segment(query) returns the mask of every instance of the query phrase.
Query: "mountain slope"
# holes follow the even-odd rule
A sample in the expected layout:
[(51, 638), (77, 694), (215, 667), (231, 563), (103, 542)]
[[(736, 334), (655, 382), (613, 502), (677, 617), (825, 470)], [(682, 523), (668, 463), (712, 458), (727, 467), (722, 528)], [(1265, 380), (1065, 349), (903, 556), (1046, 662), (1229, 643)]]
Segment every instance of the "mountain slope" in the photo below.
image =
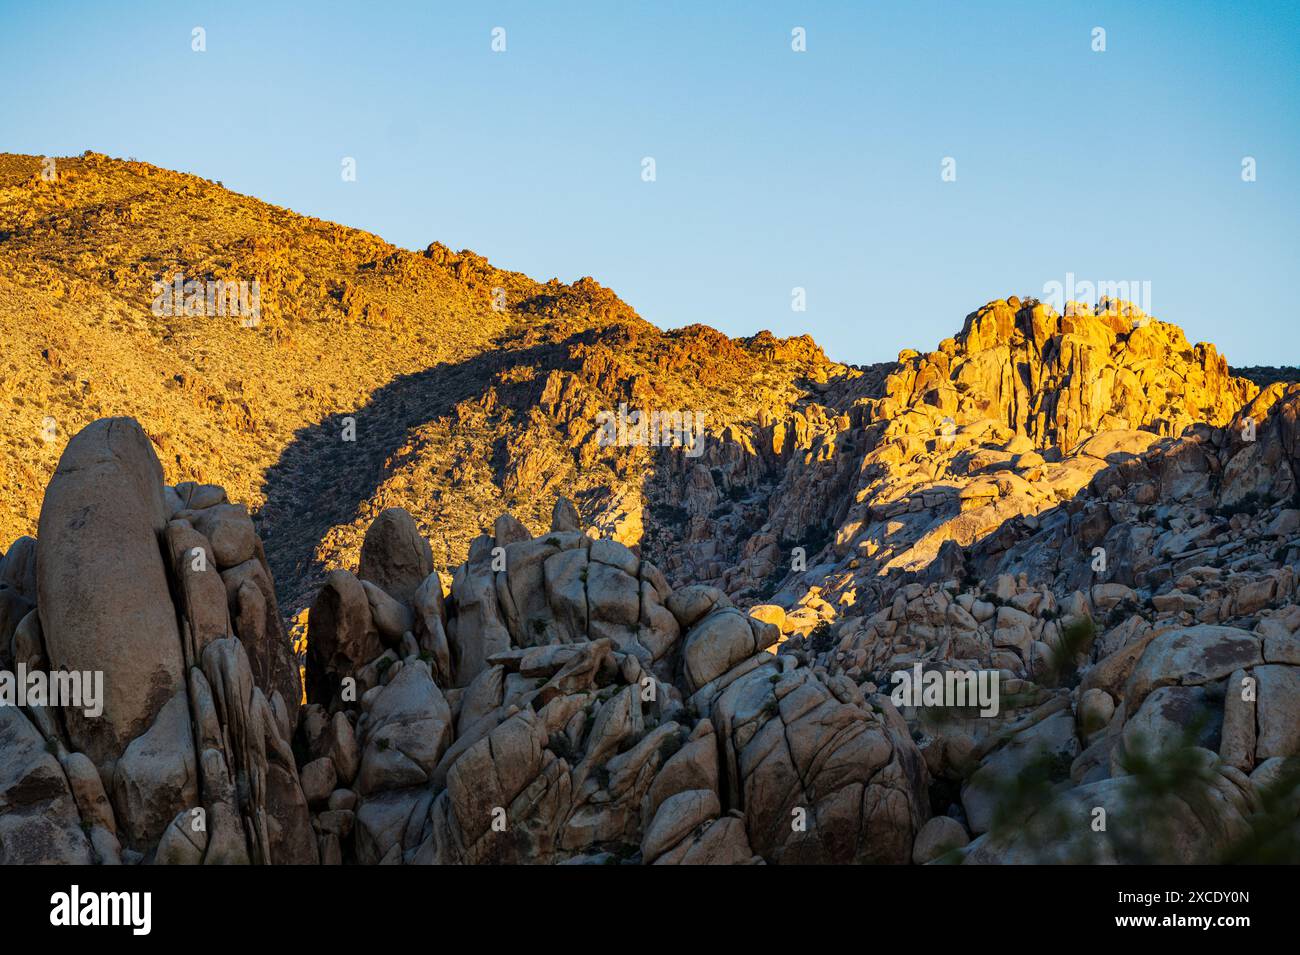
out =
[[(593, 280), (540, 283), (434, 243), (421, 253), (407, 252), (366, 233), (294, 214), (191, 176), (90, 153), (57, 160), (50, 181), (40, 157), (0, 156), (0, 339), (7, 345), (0, 369), (0, 411), (7, 419), (0, 537), (33, 533), (40, 495), (69, 436), (97, 417), (135, 416), (159, 449), (166, 480), (219, 483), (252, 507), (289, 609), (302, 608), (324, 569), (356, 554), (360, 530), (387, 500), (406, 504), (418, 517), (444, 571), (463, 559), (471, 536), (508, 506), (540, 523), (560, 490), (578, 499), (591, 525), (637, 520), (637, 494), (648, 449), (594, 447), (595, 409), (615, 410), (619, 399), (705, 414), (710, 427), (755, 420), (762, 409), (787, 407), (807, 393), (798, 382), (845, 373), (806, 339), (783, 344), (767, 335), (737, 342), (704, 327), (661, 333)], [(156, 286), (179, 274), (186, 280), (259, 282), (260, 306), (255, 327), (229, 315), (155, 315)], [(356, 440), (343, 440), (351, 418)]]

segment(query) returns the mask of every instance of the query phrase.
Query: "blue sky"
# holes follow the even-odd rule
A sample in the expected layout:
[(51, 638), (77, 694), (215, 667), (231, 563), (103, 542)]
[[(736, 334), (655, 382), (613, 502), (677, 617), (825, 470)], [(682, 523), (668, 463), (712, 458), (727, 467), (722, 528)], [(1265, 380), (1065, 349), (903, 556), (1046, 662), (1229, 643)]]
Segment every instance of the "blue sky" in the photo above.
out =
[[(811, 332), (837, 360), (887, 361), (902, 347), (932, 348), (984, 301), (1011, 294), (1040, 295), (1048, 281), (1150, 281), (1152, 313), (1220, 346), (1234, 364), (1300, 363), (1294, 286), (1300, 260), (1300, 5), (1293, 2), (991, 3), (335, 3), (0, 3), (0, 151), (65, 155), (91, 148), (221, 180), (228, 187), (309, 214), (365, 229), (410, 249), (438, 240), (539, 278), (593, 276), (663, 328), (703, 321), (732, 334)], [(341, 181), (342, 157), (357, 159), (357, 182)], [(791, 28), (806, 28), (807, 52), (791, 51)], [(206, 29), (207, 52), (191, 51), (192, 27)], [(1242, 182), (1242, 157), (1256, 158), (1257, 181)], [(940, 181), (943, 157), (956, 159), (956, 182)], [(506, 28), (506, 52), (491, 51), (491, 30)], [(806, 288), (807, 311), (791, 310), (792, 288)], [(641, 180), (644, 156), (655, 158), (657, 181)], [(1106, 29), (1106, 52), (1092, 51), (1092, 29)]]

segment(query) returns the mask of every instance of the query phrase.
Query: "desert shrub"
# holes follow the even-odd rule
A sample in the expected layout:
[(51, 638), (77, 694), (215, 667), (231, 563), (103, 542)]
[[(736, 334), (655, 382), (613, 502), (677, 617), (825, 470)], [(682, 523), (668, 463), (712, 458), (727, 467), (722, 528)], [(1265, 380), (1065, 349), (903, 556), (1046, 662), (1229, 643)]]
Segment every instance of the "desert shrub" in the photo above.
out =
[(835, 643), (835, 636), (830, 624), (822, 620), (809, 635), (809, 645), (815, 654), (825, 653), (832, 649)]
[(1072, 685), (1077, 677), (1078, 659), (1090, 649), (1096, 637), (1096, 627), (1091, 617), (1081, 616), (1061, 629), (1059, 642), (1053, 648), (1048, 660), (1048, 684), (1055, 686)]

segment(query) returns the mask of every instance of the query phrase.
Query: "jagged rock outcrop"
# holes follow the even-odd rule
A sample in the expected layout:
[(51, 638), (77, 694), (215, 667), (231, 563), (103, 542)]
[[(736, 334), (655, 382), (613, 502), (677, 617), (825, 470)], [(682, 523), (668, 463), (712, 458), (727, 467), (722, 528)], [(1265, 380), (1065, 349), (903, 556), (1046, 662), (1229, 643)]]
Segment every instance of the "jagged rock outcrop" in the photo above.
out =
[[(1108, 448), (1087, 483), (1057, 505), (1033, 515), (1016, 515), (954, 555), (961, 579), (900, 575), (878, 591), (888, 604), (870, 615), (854, 614), (783, 644), (784, 651), (846, 676), (864, 692), (873, 692), (895, 673), (917, 665), (938, 672), (998, 671), (1002, 676), (1003, 707), (994, 719), (939, 720), (924, 707), (903, 710), (952, 816), (975, 840), (954, 854), (971, 862), (1077, 861), (1196, 862), (1258, 857), (1261, 825), (1274, 826), (1300, 783), (1300, 736), (1295, 729), (1300, 697), (1300, 617), (1295, 598), (1300, 545), (1295, 428), (1300, 388), (1275, 386), (1233, 414), (1223, 427), (1192, 426), (1182, 436), (1133, 444), (1102, 431), (1079, 448)], [(1281, 859), (1300, 851), (1295, 822), (1274, 840)], [(1029, 799), (1025, 781), (1035, 778), (1054, 796)]]
[[(1096, 310), (1072, 302), (1063, 316), (1044, 303), (996, 300), (967, 317), (963, 331), (928, 354), (905, 351), (877, 384), (867, 377), (843, 381), (821, 400), (844, 413), (808, 417), (818, 425), (795, 442), (807, 452), (791, 456), (781, 480), (766, 502), (767, 522), (746, 544), (723, 586), (735, 597), (775, 602), (791, 613), (791, 628), (803, 633), (854, 608), (875, 609), (887, 602), (901, 575), (932, 569), (946, 541), (964, 548), (995, 535), (1013, 518), (1030, 518), (1071, 499), (1117, 456), (1140, 455), (1162, 438), (1176, 438), (1193, 425), (1223, 426), (1260, 392), (1253, 383), (1232, 376), (1212, 345), (1189, 346), (1178, 328), (1147, 317), (1128, 304), (1103, 301)], [(804, 550), (803, 570), (790, 573), (795, 546)]]

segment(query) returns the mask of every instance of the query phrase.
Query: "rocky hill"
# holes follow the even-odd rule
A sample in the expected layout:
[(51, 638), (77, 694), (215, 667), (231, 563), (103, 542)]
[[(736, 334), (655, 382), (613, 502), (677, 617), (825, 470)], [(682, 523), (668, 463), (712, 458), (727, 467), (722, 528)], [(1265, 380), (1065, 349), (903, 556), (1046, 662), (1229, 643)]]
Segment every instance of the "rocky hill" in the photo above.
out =
[[(305, 217), (229, 191), (208, 180), (92, 154), (55, 160), (51, 179), (40, 157), (0, 155), (0, 381), (0, 411), (9, 423), (0, 457), (4, 475), (0, 538), (33, 533), (43, 490), (69, 437), (100, 416), (124, 414), (137, 418), (156, 446), (168, 482), (218, 482), (252, 510), (288, 611), (302, 610), (327, 570), (356, 560), (364, 528), (385, 505), (405, 505), (416, 516), (444, 573), (464, 559), (472, 536), (507, 508), (540, 530), (558, 491), (577, 502), (587, 524), (639, 537), (653, 448), (599, 446), (593, 416), (622, 402), (701, 414), (712, 431), (768, 415), (787, 416), (830, 378), (855, 374), (832, 363), (807, 338), (783, 341), (766, 334), (737, 342), (703, 326), (663, 333), (593, 280), (540, 283), (434, 243), (422, 252), (404, 251), (364, 232)], [(198, 283), (259, 281), (261, 306), (255, 324), (230, 315), (156, 314), (157, 286), (178, 276)]]
[[(0, 157), (0, 321), (8, 421), (0, 578), (0, 670), (104, 674), (100, 713), (33, 700), (0, 708), (0, 862), (923, 862), (1300, 860), (1296, 760), (1300, 752), (1300, 617), (1294, 597), (1300, 553), (1300, 384), (1235, 376), (1215, 349), (1121, 302), (1069, 303), (1064, 314), (1016, 296), (986, 304), (934, 350), (863, 368), (834, 364), (808, 337), (732, 339), (704, 326), (661, 332), (592, 280), (540, 283), (435, 244), (419, 253), (239, 196), (203, 180), (90, 154), (46, 168), (37, 157)], [(175, 273), (200, 282), (259, 280), (258, 319), (157, 309), (156, 280)], [(993, 679), (1001, 694), (990, 707), (897, 698), (890, 687), (904, 671), (924, 680)], [(638, 431), (637, 410), (674, 433)]]

